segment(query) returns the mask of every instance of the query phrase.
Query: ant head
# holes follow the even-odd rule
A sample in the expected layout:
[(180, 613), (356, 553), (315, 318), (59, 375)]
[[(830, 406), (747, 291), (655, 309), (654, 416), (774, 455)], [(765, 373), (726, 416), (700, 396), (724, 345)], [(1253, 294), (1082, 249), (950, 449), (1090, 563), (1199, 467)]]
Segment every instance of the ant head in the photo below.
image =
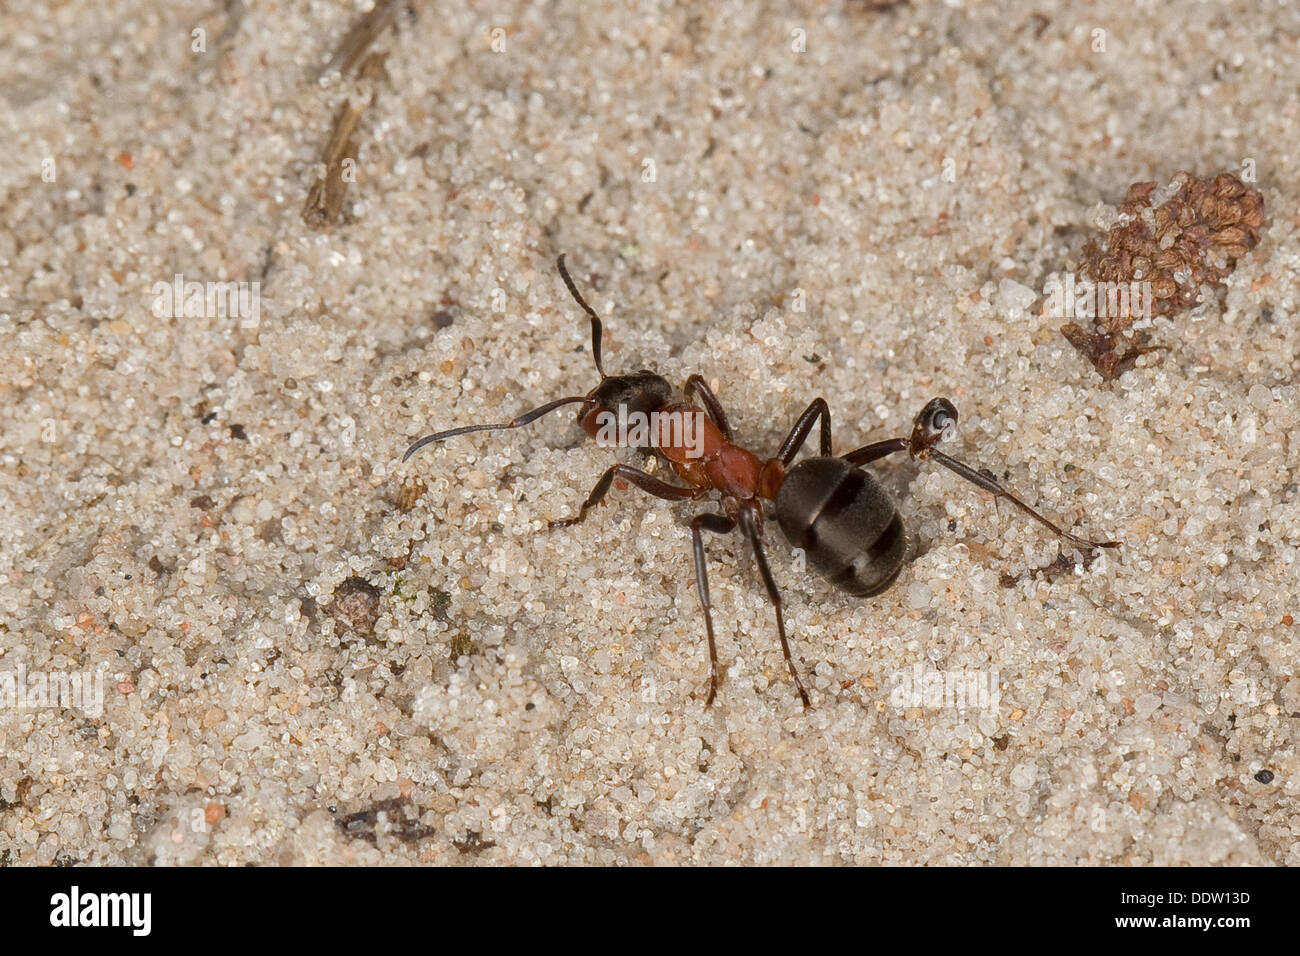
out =
[(667, 404), (672, 396), (672, 387), (663, 377), (649, 370), (641, 370), (630, 374), (604, 377), (587, 395), (587, 402), (609, 410), (616, 410), (621, 406), (626, 406), (629, 412), (651, 412)]
[(426, 445), (456, 436), (477, 432), (521, 428), (564, 405), (579, 404), (578, 420), (589, 434), (595, 437), (601, 425), (597, 420), (601, 412), (650, 413), (668, 403), (672, 395), (672, 388), (664, 378), (648, 369), (625, 375), (607, 376), (603, 369), (601, 348), (602, 326), (600, 318), (582, 297), (564, 265), (564, 257), (560, 256), (557, 263), (563, 281), (575, 300), (590, 319), (592, 356), (600, 377), (598, 384), (584, 396), (565, 397), (547, 403), (521, 415), (510, 422), (468, 425), (427, 435), (411, 444), (403, 457), (403, 462)]
[(604, 377), (587, 395), (578, 413), (578, 419), (588, 433), (594, 436), (600, 424), (597, 419), (603, 411), (618, 414), (625, 408), (627, 416), (638, 413), (647, 415), (667, 404), (672, 396), (672, 387), (663, 377), (649, 370), (643, 370), (630, 374)]
[(914, 419), (914, 427), (910, 442), (911, 457), (924, 457), (926, 452), (941, 440), (951, 440), (955, 435), (958, 418), (958, 413), (952, 403), (945, 398), (940, 397), (931, 400)]

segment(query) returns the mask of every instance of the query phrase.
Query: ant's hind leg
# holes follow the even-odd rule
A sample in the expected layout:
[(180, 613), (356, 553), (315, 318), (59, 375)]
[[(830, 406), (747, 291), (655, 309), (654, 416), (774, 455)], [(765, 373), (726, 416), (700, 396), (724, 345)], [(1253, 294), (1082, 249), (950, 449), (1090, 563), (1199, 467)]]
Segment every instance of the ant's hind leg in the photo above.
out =
[(811, 709), (811, 702), (792, 658), (784, 624), (781, 595), (769, 568), (763, 548), (754, 512), (747, 507), (740, 512), (740, 524), (751, 545), (759, 571), (775, 613), (779, 638), (786, 664), (800, 697), (805, 710)]
[(1116, 548), (1121, 545), (1116, 541), (1108, 541), (1096, 542), (1079, 537), (1061, 528), (1036, 511), (989, 476), (973, 469), (961, 462), (933, 449), (929, 449), (927, 456), (971, 483), (995, 496), (995, 503), (999, 498), (1004, 498), (1062, 538), (1088, 550), (1095, 550), (1101, 548)]
[(830, 457), (832, 453), (831, 426), (829, 407), (823, 398), (819, 397), (813, 401), (801, 415), (781, 445), (776, 457), (786, 466), (790, 465), (793, 459), (806, 440), (815, 421), (820, 417), (821, 423), (819, 442), (819, 454), (823, 457)]
[(975, 469), (935, 449), (935, 445), (944, 440), (950, 440), (955, 432), (958, 416), (955, 406), (945, 398), (935, 398), (929, 402), (915, 418), (911, 437), (888, 439), (870, 444), (841, 457), (853, 465), (861, 466), (904, 450), (917, 459), (931, 459), (973, 484), (995, 496), (995, 501), (1004, 498), (1062, 538), (1089, 550), (1120, 547), (1116, 541), (1095, 542), (1082, 538), (1064, 530), (1039, 513), (997, 482), (991, 474)]
[(1042, 515), (997, 482), (991, 474), (971, 467), (937, 450), (934, 446), (944, 440), (950, 440), (955, 431), (958, 415), (955, 406), (945, 398), (935, 398), (928, 403), (915, 419), (913, 433), (907, 443), (913, 458), (929, 458), (971, 483), (995, 496), (995, 501), (1005, 499), (1063, 539), (1090, 550), (1119, 547), (1119, 541), (1093, 542), (1066, 531)]
[(711, 611), (711, 602), (707, 574), (707, 558), (702, 532), (707, 531), (717, 534), (728, 534), (736, 528), (736, 521), (724, 515), (708, 513), (696, 516), (691, 522), (691, 527), (697, 587), (705, 619), (710, 662), (710, 684), (708, 696), (705, 703), (706, 708), (711, 707), (716, 696), (720, 680), (716, 646)]
[(861, 466), (878, 460), (901, 451), (909, 450), (910, 445), (909, 440), (904, 438), (887, 439), (867, 445), (841, 456), (846, 461), (854, 465)]
[(615, 477), (622, 478), (646, 492), (664, 500), (675, 501), (700, 498), (707, 490), (687, 488), (666, 483), (639, 469), (626, 465), (620, 464), (611, 467), (604, 472), (574, 517), (549, 522), (549, 529), (572, 526), (584, 520), (589, 510), (600, 502), (608, 491)]

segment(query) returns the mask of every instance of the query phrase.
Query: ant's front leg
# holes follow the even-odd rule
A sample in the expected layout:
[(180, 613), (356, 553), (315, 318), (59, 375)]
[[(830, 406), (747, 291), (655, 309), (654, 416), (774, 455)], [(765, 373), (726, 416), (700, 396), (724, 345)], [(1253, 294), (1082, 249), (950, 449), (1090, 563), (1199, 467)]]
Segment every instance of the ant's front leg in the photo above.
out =
[(664, 500), (675, 501), (700, 498), (708, 489), (687, 488), (667, 483), (656, 478), (646, 472), (628, 465), (619, 464), (611, 467), (604, 472), (581, 507), (578, 514), (572, 518), (549, 521), (548, 529), (572, 526), (584, 520), (589, 510), (600, 502), (608, 491), (615, 477), (620, 477), (644, 491)]

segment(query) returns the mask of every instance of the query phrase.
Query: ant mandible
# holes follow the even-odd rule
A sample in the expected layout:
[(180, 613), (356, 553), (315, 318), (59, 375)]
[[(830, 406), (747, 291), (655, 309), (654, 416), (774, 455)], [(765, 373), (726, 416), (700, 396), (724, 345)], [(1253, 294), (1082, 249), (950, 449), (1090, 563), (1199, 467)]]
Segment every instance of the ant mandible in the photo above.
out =
[[(1008, 501), (1064, 539), (1089, 550), (1118, 547), (1117, 541), (1091, 542), (1060, 528), (989, 477), (933, 447), (955, 430), (958, 414), (951, 401), (941, 397), (930, 400), (916, 417), (911, 435), (874, 442), (836, 458), (832, 452), (830, 412), (825, 399), (818, 397), (801, 414), (773, 457), (763, 460), (738, 444), (721, 404), (700, 375), (691, 375), (684, 386), (684, 401), (675, 401), (668, 380), (649, 369), (623, 375), (607, 375), (602, 367), (602, 320), (581, 296), (560, 255), (556, 263), (568, 291), (590, 319), (592, 351), (600, 381), (588, 394), (554, 400), (504, 423), (468, 425), (428, 435), (410, 444), (403, 461), (428, 444), (473, 432), (520, 428), (563, 406), (578, 404), (577, 421), (595, 439), (611, 415), (690, 415), (702, 432), (689, 446), (680, 430), (662, 442), (652, 428), (628, 444), (665, 462), (685, 485), (668, 483), (639, 468), (617, 463), (603, 473), (574, 517), (549, 522), (550, 529), (578, 524), (605, 496), (616, 477), (667, 501), (698, 500), (716, 491), (722, 510), (698, 515), (690, 521), (697, 586), (704, 614), (710, 661), (710, 685), (705, 707), (713, 705), (720, 679), (707, 574), (704, 533), (727, 534), (739, 528), (748, 541), (776, 617), (777, 631), (786, 665), (806, 709), (812, 704), (793, 661), (783, 619), (782, 600), (762, 547), (763, 502), (771, 502), (782, 533), (832, 585), (849, 594), (868, 598), (887, 589), (899, 575), (907, 553), (907, 537), (895, 503), (873, 476), (860, 467), (904, 450), (916, 460), (933, 460), (983, 490)], [(794, 463), (794, 458), (819, 422), (819, 454)]]

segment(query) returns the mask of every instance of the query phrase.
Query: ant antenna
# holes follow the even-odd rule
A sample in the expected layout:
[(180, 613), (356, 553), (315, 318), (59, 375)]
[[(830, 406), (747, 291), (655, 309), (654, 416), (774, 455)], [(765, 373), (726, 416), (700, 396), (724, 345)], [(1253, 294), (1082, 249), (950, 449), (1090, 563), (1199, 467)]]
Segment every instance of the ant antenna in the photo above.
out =
[(600, 319), (596, 312), (588, 305), (578, 290), (565, 265), (565, 255), (561, 254), (558, 258), (557, 263), (560, 274), (570, 294), (590, 318), (591, 322), (592, 343), (593, 355), (598, 372), (603, 380), (606, 376), (603, 370), (601, 354), (601, 343), (603, 327)]
[(565, 405), (584, 402), (588, 399), (584, 396), (574, 396), (556, 400), (527, 412), (507, 423), (468, 425), (425, 436), (414, 442), (408, 449), (402, 458), (403, 462), (407, 460), (417, 451), (429, 444), (460, 435), (481, 431), (519, 428), (529, 424), (552, 411)]
[[(481, 424), (464, 426), (424, 436), (410, 445), (402, 458), (403, 462), (426, 445), (461, 435), (482, 431), (511, 429), (525, 426), (554, 410), (566, 405), (587, 402), (591, 396), (572, 396), (553, 401), (525, 413), (506, 423)], [(590, 318), (593, 356), (602, 381), (607, 378), (602, 365), (601, 343), (603, 328), (600, 318), (584, 299), (578, 290), (565, 265), (565, 257), (562, 253), (558, 258), (557, 263), (561, 276), (571, 295)]]

